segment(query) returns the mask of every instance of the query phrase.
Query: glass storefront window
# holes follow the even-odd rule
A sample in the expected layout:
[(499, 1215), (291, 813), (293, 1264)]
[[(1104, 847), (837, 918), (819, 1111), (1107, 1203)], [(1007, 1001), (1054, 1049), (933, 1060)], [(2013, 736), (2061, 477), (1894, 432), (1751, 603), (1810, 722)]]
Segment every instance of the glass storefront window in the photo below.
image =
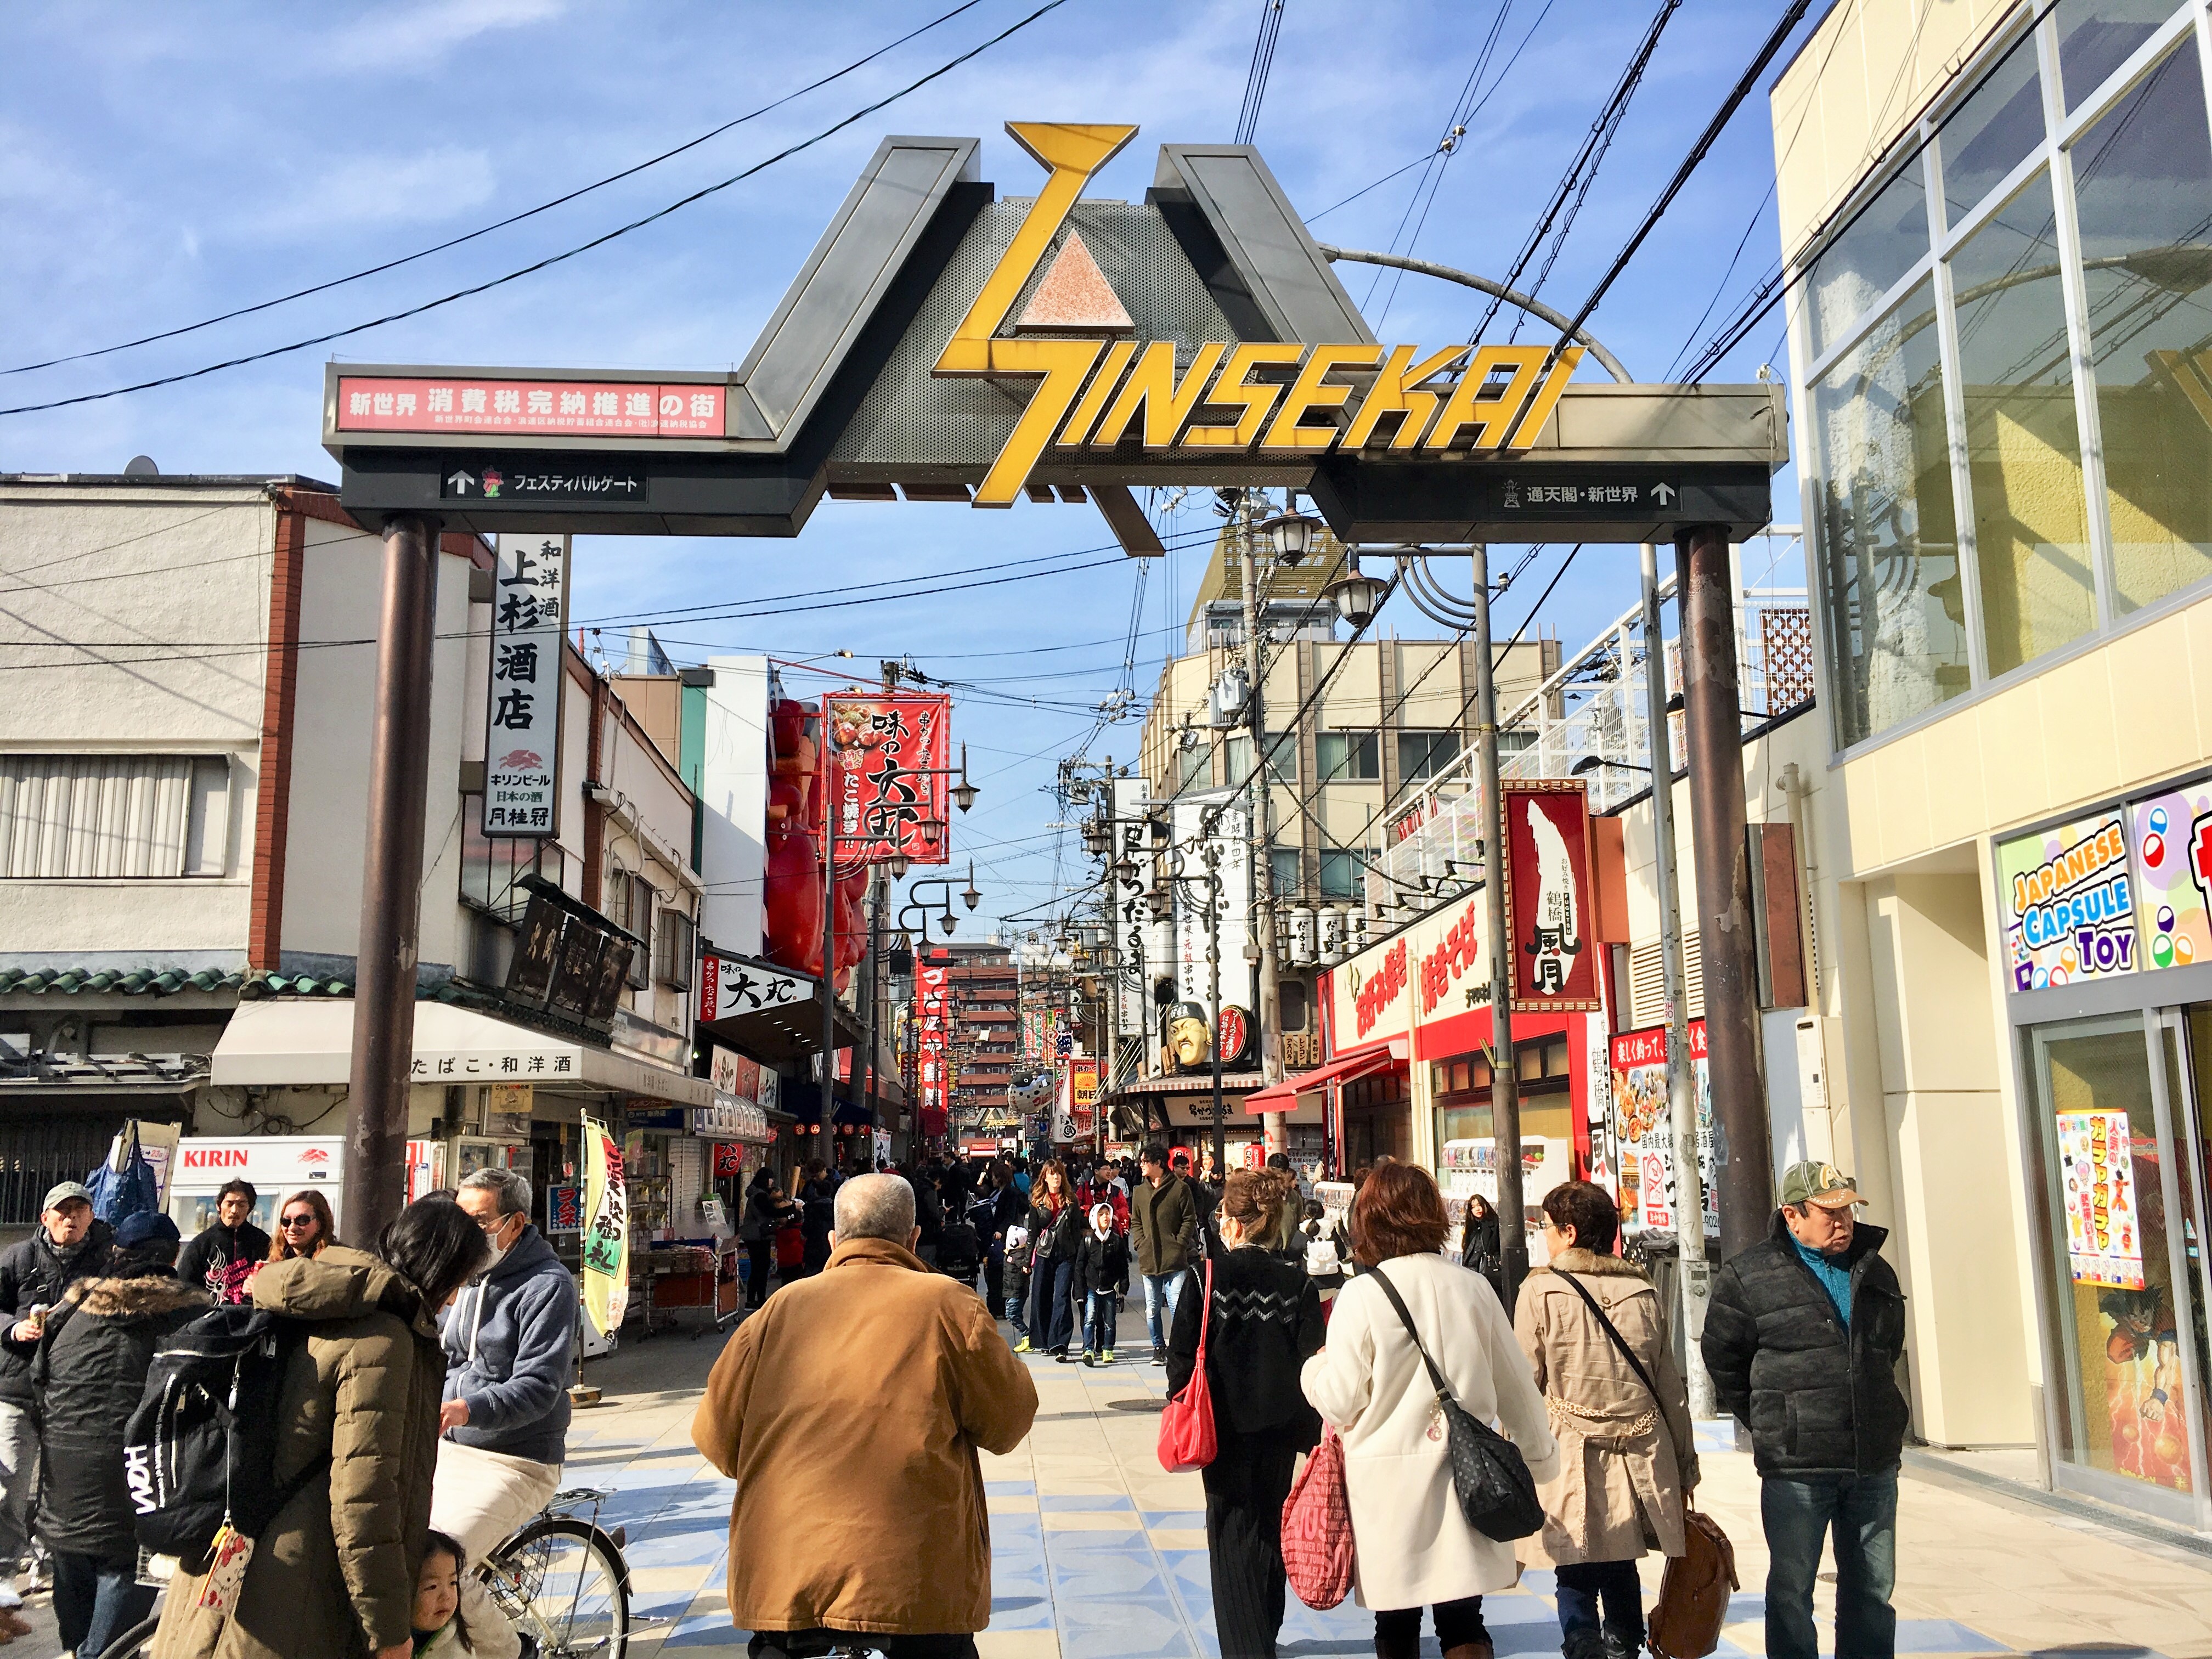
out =
[(1951, 261), (1988, 672), (2000, 675), (2081, 636), (2095, 624), (2095, 606), (2069, 350), (2050, 179), (2041, 172), (1959, 250)]
[(2031, 1035), (2052, 1225), (2047, 1267), (2055, 1276), (2061, 1455), (2069, 1463), (2175, 1492), (2193, 1492), (2187, 1396), (2180, 1354), (2177, 1308), (2194, 1299), (2176, 1294), (2168, 1236), (2164, 1170), (2142, 1017), (2134, 1014), (2037, 1027)]
[(1932, 284), (1923, 283), (1812, 389), (1812, 419), (1822, 480), (1818, 533), (1832, 659), (1841, 683), (1836, 716), (1839, 746), (1850, 744), (1925, 712), (1969, 688), (1968, 656)]
[(2061, 0), (2056, 9), (2060, 71), (2068, 110), (2076, 109), (2175, 11), (2174, 0)]
[(1899, 281), (1929, 246), (1924, 179), (1916, 155), (1850, 223), (1814, 265), (1809, 315), (1814, 356), (1826, 352), (1858, 317)]
[(2116, 611), (2130, 611), (2212, 574), (2212, 138), (2197, 52), (2185, 45), (2100, 118), (2074, 147), (2074, 169), (2111, 518)]
[(2045, 132), (2035, 49), (2032, 38), (2023, 34), (1954, 113), (1943, 121), (1938, 143), (1948, 223), (1954, 226), (2042, 142)]

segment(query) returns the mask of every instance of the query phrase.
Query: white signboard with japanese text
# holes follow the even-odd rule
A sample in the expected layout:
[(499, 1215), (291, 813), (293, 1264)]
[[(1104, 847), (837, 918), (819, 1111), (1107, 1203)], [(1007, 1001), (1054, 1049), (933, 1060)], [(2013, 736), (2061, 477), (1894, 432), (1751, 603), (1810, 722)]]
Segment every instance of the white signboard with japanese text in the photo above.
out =
[(1241, 793), (1225, 801), (1218, 793), (1204, 798), (1180, 799), (1170, 810), (1175, 848), (1182, 854), (1183, 878), (1176, 884), (1175, 948), (1178, 1000), (1205, 1005), (1210, 996), (1208, 872), (1205, 857), (1210, 845), (1218, 852), (1218, 944), (1224, 1005), (1249, 983), (1245, 956), (1250, 907), (1248, 817)]
[(569, 541), (565, 536), (498, 535), (492, 613), (483, 832), (486, 837), (552, 838), (558, 831), (560, 738), (565, 681), (562, 661), (563, 625), (568, 611)]
[[(815, 1000), (817, 982), (812, 977), (775, 969), (757, 961), (708, 954), (701, 958), (699, 1020), (714, 1021), (773, 1008), (803, 1005)], [(763, 1098), (762, 1104), (772, 1105), (774, 1101)]]

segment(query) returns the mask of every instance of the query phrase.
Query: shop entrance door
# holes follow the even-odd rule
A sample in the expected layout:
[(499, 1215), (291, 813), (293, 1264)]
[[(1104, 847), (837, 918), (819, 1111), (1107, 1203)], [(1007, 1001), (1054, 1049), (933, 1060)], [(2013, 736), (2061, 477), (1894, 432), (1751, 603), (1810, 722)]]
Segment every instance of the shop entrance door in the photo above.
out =
[(2172, 1017), (2130, 1013), (2037, 1026), (2027, 1033), (2050, 1225), (2044, 1257), (2051, 1306), (2050, 1392), (2053, 1483), (2201, 1529), (2212, 1524), (2204, 1499), (2206, 1441), (2202, 1381), (2206, 1370), (2202, 1337), (2201, 1146), (2190, 1087), (2187, 1032)]

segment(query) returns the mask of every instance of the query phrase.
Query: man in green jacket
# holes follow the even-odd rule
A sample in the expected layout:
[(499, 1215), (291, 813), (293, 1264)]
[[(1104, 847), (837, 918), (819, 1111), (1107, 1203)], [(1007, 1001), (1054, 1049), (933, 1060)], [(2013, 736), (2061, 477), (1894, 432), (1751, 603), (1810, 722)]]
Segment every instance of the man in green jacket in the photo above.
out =
[(1147, 1321), (1152, 1344), (1152, 1364), (1166, 1364), (1166, 1332), (1171, 1328), (1180, 1283), (1198, 1248), (1200, 1206), (1189, 1180), (1169, 1170), (1164, 1147), (1149, 1142), (1140, 1153), (1141, 1182), (1132, 1196), (1130, 1229), (1133, 1252), (1144, 1284)]

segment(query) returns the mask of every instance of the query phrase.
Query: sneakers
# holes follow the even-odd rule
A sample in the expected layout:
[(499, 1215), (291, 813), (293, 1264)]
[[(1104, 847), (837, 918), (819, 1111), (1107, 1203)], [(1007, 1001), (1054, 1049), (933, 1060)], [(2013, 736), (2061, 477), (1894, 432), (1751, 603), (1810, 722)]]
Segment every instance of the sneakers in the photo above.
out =
[(1115, 1358), (1114, 1351), (1110, 1347), (1102, 1351), (1100, 1363), (1103, 1364), (1110, 1364), (1114, 1363)]
[(1165, 1347), (1155, 1346), (1152, 1351), (1151, 1363), (1153, 1366), (1164, 1366), (1167, 1356)]
[(1637, 1659), (1644, 1649), (1644, 1640), (1640, 1633), (1632, 1638), (1624, 1634), (1609, 1625), (1601, 1629), (1606, 1659)]
[(1075, 1358), (1064, 1347), (1051, 1350), (1052, 1357), (1057, 1363), (1075, 1363)]
[(1081, 1354), (1081, 1363), (1087, 1367), (1095, 1367), (1100, 1363), (1096, 1352), (1087, 1349)]
[(1013, 1346), (1012, 1352), (1018, 1353), (1022, 1353), (1034, 1351), (1032, 1343), (1027, 1335), (1023, 1335)]

